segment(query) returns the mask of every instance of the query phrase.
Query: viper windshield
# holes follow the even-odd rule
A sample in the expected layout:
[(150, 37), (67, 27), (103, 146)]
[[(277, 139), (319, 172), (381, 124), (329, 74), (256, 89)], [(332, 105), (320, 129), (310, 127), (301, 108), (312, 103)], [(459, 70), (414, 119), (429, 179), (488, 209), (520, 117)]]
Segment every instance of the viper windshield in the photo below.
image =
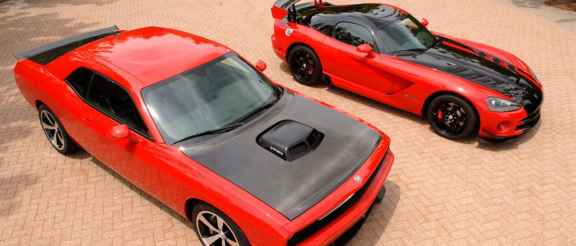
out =
[(205, 64), (143, 89), (142, 94), (150, 113), (166, 143), (171, 144), (194, 135), (216, 129), (221, 129), (234, 124), (259, 108), (277, 100), (281, 92), (260, 73), (234, 53), (229, 53)]
[(435, 36), (427, 30), (424, 26), (413, 17), (403, 15), (396, 21), (379, 27), (374, 30), (376, 36), (381, 40), (387, 51), (391, 54), (402, 51), (417, 50), (425, 50), (431, 47), (435, 42)]

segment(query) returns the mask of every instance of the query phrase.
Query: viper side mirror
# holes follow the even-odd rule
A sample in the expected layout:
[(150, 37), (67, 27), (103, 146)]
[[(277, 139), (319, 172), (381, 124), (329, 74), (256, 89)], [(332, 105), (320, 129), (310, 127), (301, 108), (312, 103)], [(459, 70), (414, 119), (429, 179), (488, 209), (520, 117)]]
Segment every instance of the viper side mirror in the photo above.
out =
[(136, 144), (140, 142), (139, 138), (132, 133), (131, 132), (127, 126), (123, 124), (121, 124), (110, 128), (108, 132), (108, 137), (114, 140), (117, 140), (130, 139), (131, 142)]
[(425, 27), (427, 27), (429, 23), (427, 19), (424, 18), (421, 20), (421, 24)]
[(368, 44), (364, 44), (357, 46), (357, 51), (360, 52), (368, 54), (366, 55), (371, 55), (373, 51), (372, 47)]
[(266, 70), (267, 66), (266, 63), (260, 60), (258, 60), (256, 64), (256, 68), (261, 72), (264, 72), (262, 71)]

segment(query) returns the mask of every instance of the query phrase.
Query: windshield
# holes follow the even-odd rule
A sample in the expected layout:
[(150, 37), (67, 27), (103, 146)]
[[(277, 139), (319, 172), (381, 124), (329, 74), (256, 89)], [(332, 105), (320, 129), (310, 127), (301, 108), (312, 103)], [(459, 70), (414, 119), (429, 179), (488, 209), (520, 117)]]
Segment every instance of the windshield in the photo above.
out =
[(178, 140), (203, 132), (221, 128), (235, 123), (244, 116), (261, 106), (274, 101), (279, 97), (280, 91), (259, 72), (243, 60), (233, 53), (229, 53), (210, 62), (168, 79), (143, 89), (142, 94), (151, 115), (164, 139), (167, 144), (172, 144)]
[(380, 39), (388, 52), (393, 53), (400, 51), (410, 50), (427, 49), (431, 47), (435, 42), (435, 37), (419, 22), (411, 16), (401, 16), (398, 20), (375, 29), (375, 33)]

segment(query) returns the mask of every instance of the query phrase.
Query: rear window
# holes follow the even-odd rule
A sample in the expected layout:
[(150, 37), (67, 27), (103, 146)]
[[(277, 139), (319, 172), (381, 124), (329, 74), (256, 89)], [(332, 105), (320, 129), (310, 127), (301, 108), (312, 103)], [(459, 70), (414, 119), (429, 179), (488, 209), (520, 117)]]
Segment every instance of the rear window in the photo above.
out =
[(106, 37), (111, 35), (115, 33), (108, 33), (100, 35), (78, 41), (59, 47), (52, 49), (34, 56), (27, 59), (42, 65), (46, 65), (69, 52), (78, 48), (84, 45), (105, 37)]

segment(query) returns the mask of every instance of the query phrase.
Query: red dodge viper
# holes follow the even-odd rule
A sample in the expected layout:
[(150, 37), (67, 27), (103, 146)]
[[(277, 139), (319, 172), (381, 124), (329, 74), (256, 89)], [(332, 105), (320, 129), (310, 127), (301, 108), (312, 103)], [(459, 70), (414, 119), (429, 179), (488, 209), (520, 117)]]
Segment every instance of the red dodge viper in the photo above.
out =
[(542, 86), (531, 69), (522, 61), (508, 52), (489, 46), (429, 31), (426, 27), (428, 23), (424, 18), (421, 23), (403, 9), (384, 4), (364, 4), (337, 6), (317, 0), (313, 3), (295, 4), (300, 0), (278, 0), (272, 8), (272, 14), (275, 19), (274, 33), (271, 38), (274, 51), (281, 58), (287, 62), (295, 79), (306, 86), (324, 81), (370, 98), (427, 118), (431, 126), (439, 135), (451, 139), (460, 139), (476, 132), (480, 138), (501, 141), (519, 136), (536, 125), (540, 118), (540, 110), (543, 100)]
[(385, 191), (383, 185), (395, 157), (389, 149), (390, 140), (384, 133), (362, 121), (319, 102), (275, 84), (261, 73), (267, 66), (259, 61), (255, 67), (233, 51), (215, 42), (177, 30), (154, 27), (125, 31), (112, 27), (69, 38), (16, 55), (18, 62), (14, 69), (16, 82), (25, 99), (37, 109), (42, 130), (54, 148), (61, 153), (68, 154), (80, 147), (140, 188), (164, 203), (192, 222), (200, 240), (205, 246), (292, 245), (328, 245), (364, 219), (374, 201), (381, 202)]

